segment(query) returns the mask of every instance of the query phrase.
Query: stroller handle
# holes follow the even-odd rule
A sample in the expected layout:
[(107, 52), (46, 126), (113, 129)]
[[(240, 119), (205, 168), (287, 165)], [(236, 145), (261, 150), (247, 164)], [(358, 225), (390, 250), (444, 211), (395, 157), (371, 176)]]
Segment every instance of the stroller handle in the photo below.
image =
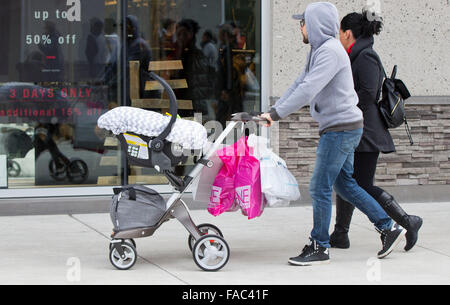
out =
[(232, 119), (230, 120), (237, 122), (251, 122), (249, 121), (256, 122), (265, 122), (269, 123), (270, 122), (266, 119), (258, 116), (262, 114), (262, 112), (251, 112), (249, 113), (245, 112), (240, 112), (242, 113), (237, 113), (232, 115)]
[(176, 96), (174, 92), (168, 83), (162, 78), (153, 72), (149, 72), (150, 77), (159, 82), (168, 93), (169, 94), (171, 119), (168, 125), (165, 129), (155, 140), (159, 140), (161, 141), (167, 138), (167, 136), (171, 133), (173, 126), (175, 123), (177, 119), (178, 113), (178, 108)]

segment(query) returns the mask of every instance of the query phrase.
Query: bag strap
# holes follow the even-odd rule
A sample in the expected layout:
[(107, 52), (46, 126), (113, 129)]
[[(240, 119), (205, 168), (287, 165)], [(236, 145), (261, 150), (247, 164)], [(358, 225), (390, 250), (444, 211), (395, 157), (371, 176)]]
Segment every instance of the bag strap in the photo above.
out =
[(404, 117), (405, 125), (406, 133), (407, 133), (410, 143), (411, 147), (412, 145), (413, 147), (414, 143), (411, 132), (408, 122), (406, 118), (406, 116)]
[[(388, 79), (388, 77), (385, 70), (382, 62), (378, 54), (375, 52), (374, 54), (378, 62), (380, 68), (384, 75), (384, 79)], [(380, 85), (379, 86), (379, 90), (377, 94), (377, 99), (376, 97), (377, 102), (381, 100), (380, 99), (382, 93), (382, 89), (384, 81), (385, 80), (382, 80)]]
[[(381, 69), (383, 73), (385, 78), (390, 78), (387, 75), (386, 71), (385, 70), (382, 62), (379, 56), (376, 52), (372, 52), (374, 53), (370, 53), (374, 55), (378, 62)], [(361, 51), (361, 52), (357, 57), (357, 58), (361, 56), (363, 54), (367, 53), (367, 51), (366, 50), (371, 50), (369, 49), (365, 49), (365, 50)]]
[(387, 75), (381, 60), (378, 55), (377, 56), (379, 63), (379, 64), (384, 75), (385, 79), (389, 78)]
[[(374, 52), (373, 51), (372, 56), (373, 54), (378, 63), (381, 70), (384, 75), (384, 78), (387, 79), (388, 77), (385, 71), (384, 67), (380, 58), (376, 52)], [(382, 79), (381, 84), (379, 84), (379, 88), (376, 99), (377, 103), (380, 101), (384, 79), (383, 81)], [(366, 49), (362, 51), (361, 51), (356, 58), (358, 58), (364, 54), (371, 49)]]

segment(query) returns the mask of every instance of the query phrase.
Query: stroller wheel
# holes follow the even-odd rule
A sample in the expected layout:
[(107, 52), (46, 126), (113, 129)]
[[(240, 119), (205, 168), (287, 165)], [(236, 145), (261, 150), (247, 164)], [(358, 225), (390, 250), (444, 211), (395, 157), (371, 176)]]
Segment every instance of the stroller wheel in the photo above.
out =
[(193, 257), (195, 262), (202, 270), (211, 272), (220, 270), (226, 265), (229, 259), (230, 253), (229, 247), (225, 240), (221, 237), (216, 235), (205, 235), (200, 238), (195, 244), (193, 250)]
[(71, 161), (68, 167), (67, 174), (68, 177), (70, 182), (77, 184), (82, 184), (87, 179), (89, 172), (87, 164), (83, 161), (78, 159), (73, 159), (75, 160)]
[(21, 172), (21, 168), (19, 164), (15, 161), (11, 160), (9, 160), (7, 161), (7, 165), (8, 175), (11, 177), (19, 177)]
[(54, 161), (56, 160), (51, 160), (49, 164), (49, 172), (51, 177), (55, 180), (60, 182), (65, 180), (66, 179), (67, 171), (66, 173), (67, 167), (63, 162), (62, 162), (58, 164)]
[[(211, 224), (202, 224), (198, 226), (197, 227), (202, 234), (203, 235), (209, 235), (207, 234), (213, 235), (217, 235), (223, 238), (224, 237), (220, 229), (215, 226)], [(192, 235), (190, 234), (188, 238), (188, 245), (191, 252), (192, 252), (194, 246), (196, 241)]]
[(114, 267), (120, 270), (127, 270), (133, 267), (137, 259), (137, 252), (133, 245), (132, 245), (128, 243), (121, 243), (119, 246), (123, 252), (124, 254), (122, 258), (118, 251), (115, 247), (111, 247), (109, 256), (111, 262)]

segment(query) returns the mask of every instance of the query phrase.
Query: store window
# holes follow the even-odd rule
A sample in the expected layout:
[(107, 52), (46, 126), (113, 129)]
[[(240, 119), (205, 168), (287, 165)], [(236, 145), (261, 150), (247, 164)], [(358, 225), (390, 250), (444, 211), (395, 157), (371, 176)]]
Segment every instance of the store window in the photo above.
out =
[[(211, 0), (207, 1), (189, 0), (132, 0), (128, 1), (127, 23), (129, 29), (128, 38), (128, 55), (130, 61), (139, 61), (139, 66), (144, 72), (148, 70), (148, 59), (155, 64), (149, 68), (168, 81), (174, 89), (179, 101), (180, 115), (188, 119), (192, 117), (203, 122), (220, 122), (223, 127), (234, 112), (260, 111), (261, 10), (260, 1), (245, 0)], [(157, 90), (147, 90), (150, 86), (145, 86), (147, 79), (141, 73), (139, 97), (130, 101), (133, 106), (151, 109), (157, 104), (154, 99), (167, 100), (165, 93)], [(130, 182), (157, 184), (165, 184), (168, 180), (151, 169), (132, 167), (129, 173)], [(188, 161), (187, 165), (175, 169), (178, 175), (186, 174), (191, 168), (193, 163)], [(174, 61), (179, 61), (179, 65), (174, 65)]]
[[(8, 188), (25, 188), (55, 186), (103, 186), (130, 183), (165, 184), (164, 178), (153, 170), (128, 166), (122, 157), (116, 140), (95, 127), (98, 117), (113, 107), (126, 105), (166, 113), (168, 107), (166, 93), (148, 78), (148, 71), (152, 70), (170, 82), (179, 100), (180, 115), (185, 118), (201, 119), (205, 123), (212, 120), (225, 125), (231, 114), (240, 111), (260, 111), (261, 14), (260, 1), (222, 0), (129, 0), (125, 2), (110, 0), (3, 0), (0, 15), (0, 53), (2, 60), (0, 64), (0, 156), (6, 159), (7, 165), (0, 175), (7, 176)], [(178, 168), (179, 173), (188, 168)]]

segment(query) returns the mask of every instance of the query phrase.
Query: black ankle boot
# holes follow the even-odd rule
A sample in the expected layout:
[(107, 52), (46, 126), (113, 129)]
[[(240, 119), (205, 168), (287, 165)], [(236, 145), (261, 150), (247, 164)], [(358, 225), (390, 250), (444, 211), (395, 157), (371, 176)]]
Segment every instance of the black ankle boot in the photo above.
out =
[(418, 239), (418, 232), (422, 226), (423, 222), (422, 218), (421, 218), (417, 216), (410, 215), (407, 220), (408, 224), (407, 228), (407, 232), (405, 236), (407, 241), (404, 250), (407, 251), (411, 250), (415, 245)]
[(336, 223), (334, 232), (330, 235), (330, 243), (331, 247), (341, 249), (346, 249), (350, 248), (350, 243), (348, 235), (350, 225), (354, 209), (354, 206), (344, 200), (338, 196), (336, 196)]
[(389, 216), (397, 223), (407, 230), (406, 236), (406, 245), (404, 249), (406, 251), (411, 250), (415, 245), (418, 239), (418, 233), (423, 223), (423, 219), (417, 216), (408, 215), (400, 206), (396, 201), (393, 196), (385, 192), (383, 192), (378, 199), (379, 203)]
[(330, 235), (330, 244), (332, 248), (343, 249), (349, 249), (350, 247), (350, 243), (348, 235), (348, 232), (339, 232), (335, 227), (335, 231)]

